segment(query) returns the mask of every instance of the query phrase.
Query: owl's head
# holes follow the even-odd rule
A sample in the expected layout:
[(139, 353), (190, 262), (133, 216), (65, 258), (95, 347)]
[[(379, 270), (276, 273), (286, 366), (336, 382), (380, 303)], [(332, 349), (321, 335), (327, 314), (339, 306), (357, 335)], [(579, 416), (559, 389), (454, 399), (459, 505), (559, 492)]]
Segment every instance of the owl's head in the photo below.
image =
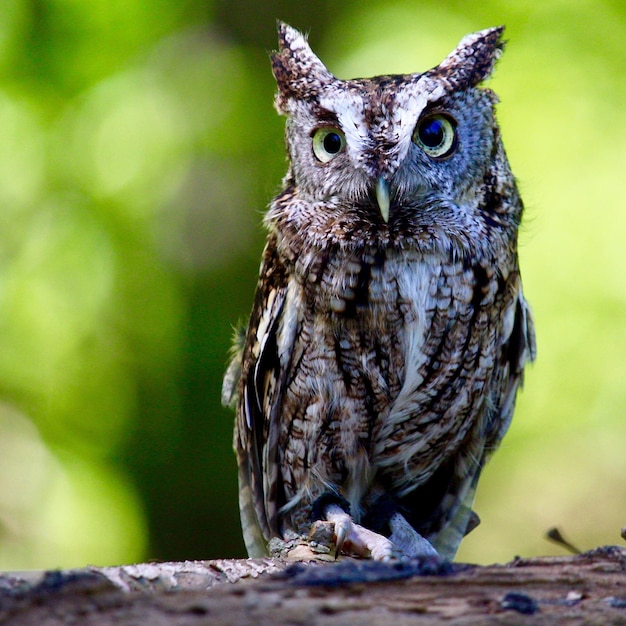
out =
[(468, 220), (475, 223), (480, 204), (487, 201), (486, 194), (497, 194), (501, 201), (510, 192), (517, 200), (491, 206), (492, 212), (517, 223), (521, 208), (502, 146), (494, 114), (496, 98), (492, 92), (479, 86), (490, 74), (503, 48), (501, 38), (503, 27), (493, 28), (466, 36), (452, 53), (436, 67), (423, 73), (383, 76), (366, 79), (340, 80), (333, 75), (313, 52), (302, 34), (284, 23), (279, 23), (279, 50), (272, 55), (273, 72), (278, 85), (276, 108), (288, 117), (286, 140), (291, 166), (289, 176), (301, 198), (345, 210), (351, 207), (370, 208), (369, 217), (382, 225), (391, 224), (419, 207), (439, 205), (446, 212), (456, 212), (454, 219), (460, 229)]

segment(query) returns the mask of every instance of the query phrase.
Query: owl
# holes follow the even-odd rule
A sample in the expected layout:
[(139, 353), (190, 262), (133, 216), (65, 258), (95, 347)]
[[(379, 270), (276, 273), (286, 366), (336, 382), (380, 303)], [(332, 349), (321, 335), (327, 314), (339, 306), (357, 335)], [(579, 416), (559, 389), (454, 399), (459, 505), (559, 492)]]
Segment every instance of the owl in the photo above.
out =
[(241, 521), (249, 556), (263, 556), (272, 537), (306, 536), (315, 519), (330, 524), (337, 552), (378, 559), (435, 555), (452, 560), (463, 537), (479, 522), (471, 507), (481, 469), (508, 429), (525, 364), (535, 357), (532, 316), (522, 293), (516, 241), (523, 207), (494, 116), (495, 94), (479, 85), (489, 77), (503, 48), (501, 27), (467, 35), (440, 65), (423, 73), (341, 81), (328, 71), (299, 31), (279, 22), (279, 50), (270, 56), (277, 85), (276, 109), (286, 116), (286, 144), (289, 166), (280, 192), (272, 201), (264, 219), (268, 232), (251, 317), (224, 378), (223, 402), (236, 408), (234, 444), (238, 463)]

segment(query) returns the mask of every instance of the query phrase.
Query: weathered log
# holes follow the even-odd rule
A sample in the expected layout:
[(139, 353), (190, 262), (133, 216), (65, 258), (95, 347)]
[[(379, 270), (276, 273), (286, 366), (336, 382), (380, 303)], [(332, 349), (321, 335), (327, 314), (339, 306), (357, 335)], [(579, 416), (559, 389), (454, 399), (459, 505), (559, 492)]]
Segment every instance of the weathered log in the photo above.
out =
[(433, 624), (626, 624), (626, 548), (608, 546), (575, 556), (517, 559), (505, 565), (479, 566), (443, 563), (432, 560), (381, 563), (341, 558), (338, 562), (300, 564), (278, 559), (221, 560), (151, 564), (37, 573), (17, 573), (0, 576), (0, 624), (49, 626), (62, 624), (105, 625), (148, 624), (152, 625), (239, 624), (321, 624), (364, 625), (424, 623)]

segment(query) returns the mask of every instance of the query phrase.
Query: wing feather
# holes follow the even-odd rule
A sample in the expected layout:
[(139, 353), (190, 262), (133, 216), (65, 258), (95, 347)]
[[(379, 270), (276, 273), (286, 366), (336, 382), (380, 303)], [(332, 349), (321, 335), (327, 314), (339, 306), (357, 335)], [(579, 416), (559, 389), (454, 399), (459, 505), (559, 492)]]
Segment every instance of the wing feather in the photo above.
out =
[(265, 556), (268, 539), (278, 534), (278, 510), (284, 500), (279, 469), (278, 442), (280, 398), (295, 335), (295, 328), (285, 328), (285, 308), (293, 305), (288, 303), (289, 279), (287, 271), (277, 255), (275, 238), (270, 237), (264, 253), (254, 304), (244, 344), (239, 359), (241, 376), (239, 380), (234, 442), (238, 463), (241, 520), (245, 543), (251, 557)]

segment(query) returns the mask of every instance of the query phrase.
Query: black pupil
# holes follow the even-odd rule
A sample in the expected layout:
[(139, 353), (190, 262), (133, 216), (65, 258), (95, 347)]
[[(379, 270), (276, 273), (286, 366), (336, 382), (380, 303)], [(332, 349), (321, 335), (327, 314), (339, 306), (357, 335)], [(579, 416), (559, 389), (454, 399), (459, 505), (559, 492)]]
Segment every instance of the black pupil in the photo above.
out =
[(420, 141), (426, 146), (430, 148), (436, 148), (444, 143), (445, 136), (445, 131), (444, 122), (440, 119), (436, 118), (434, 119), (428, 120), (420, 125), (418, 132)]
[(331, 132), (324, 137), (323, 142), (323, 146), (327, 153), (331, 154), (335, 154), (339, 152), (341, 148), (342, 142), (341, 137), (337, 133)]

